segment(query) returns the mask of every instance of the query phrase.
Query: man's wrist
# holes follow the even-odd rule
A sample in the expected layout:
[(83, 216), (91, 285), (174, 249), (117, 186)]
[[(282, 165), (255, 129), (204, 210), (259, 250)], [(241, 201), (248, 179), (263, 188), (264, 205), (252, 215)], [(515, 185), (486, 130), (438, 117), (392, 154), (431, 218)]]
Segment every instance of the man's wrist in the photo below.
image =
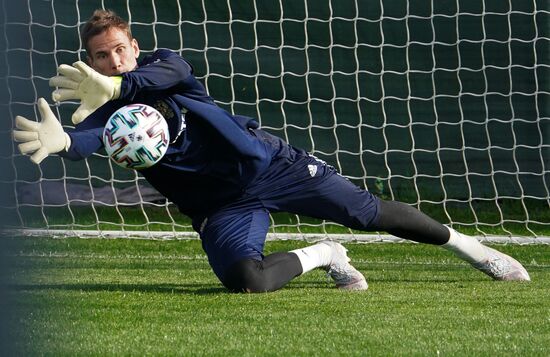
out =
[(68, 133), (64, 132), (65, 141), (65, 145), (64, 149), (67, 153), (69, 149), (71, 145), (71, 142), (72, 144), (71, 138)]
[(123, 77), (121, 76), (111, 76), (110, 78), (112, 81), (114, 85), (113, 94), (112, 99), (117, 99), (120, 97), (121, 91), (121, 86)]

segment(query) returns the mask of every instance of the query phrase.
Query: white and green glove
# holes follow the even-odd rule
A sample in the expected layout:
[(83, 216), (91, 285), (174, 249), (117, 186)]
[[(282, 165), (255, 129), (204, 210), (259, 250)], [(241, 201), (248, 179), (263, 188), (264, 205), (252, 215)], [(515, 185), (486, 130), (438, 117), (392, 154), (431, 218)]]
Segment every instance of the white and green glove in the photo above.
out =
[(58, 73), (61, 74), (50, 79), (49, 85), (59, 88), (52, 92), (52, 99), (57, 102), (66, 100), (79, 99), (81, 104), (72, 116), (72, 121), (75, 125), (81, 122), (88, 116), (104, 104), (113, 99), (118, 99), (120, 95), (122, 78), (121, 76), (106, 76), (99, 73), (81, 61), (77, 61), (71, 66), (63, 64), (58, 67)]
[(13, 130), (13, 136), (14, 140), (22, 143), (17, 146), (22, 154), (33, 154), (30, 158), (34, 163), (38, 164), (50, 154), (66, 150), (70, 147), (71, 141), (70, 137), (64, 131), (60, 123), (50, 108), (45, 99), (40, 98), (37, 105), (41, 116), (41, 122), (32, 121), (20, 116), (16, 116), (15, 120), (16, 128), (21, 130)]

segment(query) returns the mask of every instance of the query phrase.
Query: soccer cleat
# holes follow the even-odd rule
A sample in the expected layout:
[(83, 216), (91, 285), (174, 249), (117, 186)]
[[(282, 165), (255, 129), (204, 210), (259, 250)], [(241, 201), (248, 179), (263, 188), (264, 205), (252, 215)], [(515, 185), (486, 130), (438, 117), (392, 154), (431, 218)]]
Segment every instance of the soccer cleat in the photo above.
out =
[(472, 266), (488, 275), (496, 280), (509, 281), (530, 281), (529, 275), (525, 268), (517, 261), (513, 258), (496, 250), (489, 247), (485, 246), (488, 256), (485, 260), (477, 263), (473, 263)]
[(337, 288), (347, 290), (366, 290), (368, 287), (365, 277), (349, 263), (350, 259), (347, 255), (347, 251), (345, 247), (336, 242), (330, 241), (323, 241), (322, 243), (330, 246), (332, 250), (332, 254), (331, 263), (326, 268), (327, 273), (330, 275), (335, 282)]

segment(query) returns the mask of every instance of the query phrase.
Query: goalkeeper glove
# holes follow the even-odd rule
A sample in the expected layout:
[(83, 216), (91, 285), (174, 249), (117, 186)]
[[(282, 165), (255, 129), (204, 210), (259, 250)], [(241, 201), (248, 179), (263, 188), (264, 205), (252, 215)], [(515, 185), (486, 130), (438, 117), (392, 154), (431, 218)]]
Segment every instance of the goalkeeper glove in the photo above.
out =
[(81, 61), (77, 61), (71, 66), (63, 64), (58, 67), (59, 75), (50, 79), (49, 85), (53, 87), (59, 87), (52, 94), (52, 99), (57, 102), (66, 100), (79, 99), (82, 103), (72, 115), (72, 121), (75, 125), (81, 122), (88, 116), (108, 101), (119, 98), (121, 89), (122, 76), (116, 76), (111, 77), (102, 75)]
[(16, 127), (22, 130), (14, 130), (13, 135), (14, 141), (23, 142), (17, 146), (22, 154), (33, 154), (30, 158), (34, 163), (38, 164), (50, 154), (66, 150), (70, 147), (71, 141), (70, 137), (64, 131), (60, 123), (53, 113), (48, 104), (42, 97), (38, 101), (38, 107), (41, 117), (41, 122), (37, 122), (29, 120), (21, 116), (16, 116), (15, 121)]

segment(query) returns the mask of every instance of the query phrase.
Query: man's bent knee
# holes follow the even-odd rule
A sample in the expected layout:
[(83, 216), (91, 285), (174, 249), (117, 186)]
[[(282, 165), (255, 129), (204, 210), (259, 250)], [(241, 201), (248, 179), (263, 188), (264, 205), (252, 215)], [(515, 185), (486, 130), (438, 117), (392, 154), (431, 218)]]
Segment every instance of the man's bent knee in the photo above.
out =
[(270, 287), (270, 282), (266, 280), (262, 272), (262, 262), (254, 259), (244, 259), (237, 262), (230, 267), (225, 276), (223, 283), (227, 288), (235, 292), (244, 292), (255, 293), (273, 291)]

